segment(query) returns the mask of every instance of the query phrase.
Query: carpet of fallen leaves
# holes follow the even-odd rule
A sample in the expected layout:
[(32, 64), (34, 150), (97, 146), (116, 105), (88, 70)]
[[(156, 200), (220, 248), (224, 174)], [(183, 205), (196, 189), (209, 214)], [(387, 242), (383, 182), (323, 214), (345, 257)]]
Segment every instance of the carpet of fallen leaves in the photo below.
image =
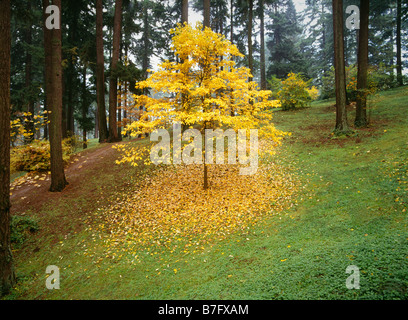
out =
[(294, 199), (300, 184), (293, 173), (288, 172), (287, 166), (271, 161), (264, 161), (259, 167), (257, 173), (251, 176), (239, 175), (239, 165), (209, 165), (208, 169), (210, 188), (203, 190), (203, 165), (160, 166), (154, 176), (148, 176), (131, 187), (108, 207), (99, 209), (96, 214), (104, 220), (91, 230), (104, 237), (107, 256), (120, 257), (124, 254), (118, 253), (124, 250), (138, 261), (141, 252), (152, 255), (168, 252), (191, 253), (199, 252), (234, 233), (248, 234), (252, 226), (270, 214), (277, 214), (295, 204)]

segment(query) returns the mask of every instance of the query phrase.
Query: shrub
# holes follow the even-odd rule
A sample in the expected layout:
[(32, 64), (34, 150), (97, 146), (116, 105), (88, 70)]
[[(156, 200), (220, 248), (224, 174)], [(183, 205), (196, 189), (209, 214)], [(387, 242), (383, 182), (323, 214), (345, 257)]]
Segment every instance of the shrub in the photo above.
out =
[[(381, 90), (386, 90), (396, 86), (396, 78), (393, 72), (393, 67), (386, 66), (385, 64), (381, 64), (378, 66), (370, 66), (368, 70), (368, 87), (365, 94), (372, 95)], [(346, 68), (346, 87), (348, 99), (351, 101), (356, 101), (357, 97), (357, 65), (352, 65), (347, 67)], [(335, 98), (335, 81), (334, 83), (335, 75), (334, 68), (332, 67), (325, 77), (322, 78), (322, 86), (320, 99)]]
[[(46, 171), (50, 170), (50, 146), (48, 141), (40, 141), (36, 140), (29, 144), (23, 146), (19, 146), (11, 149), (11, 171), (12, 173), (20, 171), (24, 171), (28, 172), (35, 171)], [(63, 140), (62, 146), (63, 152), (63, 158), (64, 162), (67, 162), (74, 150), (70, 140)]]
[(21, 216), (12, 216), (10, 226), (10, 234), (11, 232), (10, 238), (11, 242), (17, 245), (17, 246), (21, 246), (27, 238), (28, 235), (35, 232), (39, 230), (38, 223), (33, 219), (29, 217)]
[(283, 110), (287, 110), (304, 107), (308, 106), (312, 100), (316, 99), (318, 95), (318, 90), (314, 87), (310, 88), (309, 82), (304, 80), (300, 74), (290, 73), (286, 79), (282, 81), (281, 89), (278, 93), (277, 96), (281, 103)]

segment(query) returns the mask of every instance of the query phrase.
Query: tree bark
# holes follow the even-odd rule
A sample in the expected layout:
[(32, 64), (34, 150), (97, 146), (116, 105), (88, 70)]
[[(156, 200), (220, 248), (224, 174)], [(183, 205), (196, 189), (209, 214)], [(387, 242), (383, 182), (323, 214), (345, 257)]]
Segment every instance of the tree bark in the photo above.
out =
[(183, 0), (182, 3), (182, 11), (181, 20), (182, 24), (184, 23), (188, 23), (188, 0)]
[(100, 143), (106, 142), (108, 137), (108, 133), (106, 116), (105, 95), (104, 63), (103, 40), (103, 9), (102, 0), (96, 0), (96, 40), (97, 60), (96, 71), (97, 75), (96, 79), (97, 91), (97, 100), (98, 118), (99, 140)]
[(397, 0), (397, 20), (396, 37), (397, 57), (397, 81), (399, 86), (403, 86), (402, 62), (402, 58), (401, 37), (402, 7), (401, 0)]
[(264, 0), (260, 0), (260, 43), (260, 64), (261, 82), (260, 84), (261, 90), (266, 90), (266, 72), (265, 51), (265, 37), (264, 16)]
[(251, 77), (249, 78), (249, 82), (253, 80), (253, 49), (252, 38), (253, 18), (253, 0), (247, 0), (248, 8), (248, 66), (250, 70), (251, 73)]
[(118, 142), (119, 140), (117, 126), (117, 77), (116, 73), (117, 65), (119, 58), (121, 31), (122, 5), (122, 0), (116, 0), (115, 5), (113, 36), (112, 61), (111, 59), (111, 72), (109, 84), (109, 135), (108, 142)]
[[(65, 178), (62, 150), (62, 134), (61, 130), (62, 118), (62, 74), (61, 29), (54, 29), (50, 30), (45, 27), (45, 22), (47, 18), (45, 10), (49, 4), (49, 0), (43, 0), (44, 36), (46, 79), (46, 91), (47, 105), (51, 112), (49, 116), (50, 123), (49, 126), (49, 134), (51, 161), (51, 181), (50, 192), (59, 192), (63, 190), (68, 183)], [(53, 4), (57, 6), (61, 12), (61, 0), (54, 0)]]
[[(29, 114), (27, 118), (29, 120), (27, 124), (26, 129), (31, 135), (25, 138), (25, 143), (31, 143), (34, 139), (34, 130), (35, 132), (34, 123), (34, 101), (32, 101), (31, 91), (32, 79), (32, 56), (30, 52), (28, 47), (26, 52), (25, 71), (25, 87), (28, 94), (27, 105), (27, 110), (26, 110)], [(32, 27), (30, 24), (27, 28), (25, 35), (25, 41), (29, 47), (32, 43)], [(28, 10), (31, 10), (31, 3), (27, 3)]]
[(333, 16), (334, 51), (335, 80), (336, 102), (336, 122), (335, 131), (338, 133), (347, 133), (349, 130), (347, 119), (346, 102), (345, 74), (344, 49), (343, 3), (343, 0), (332, 0)]
[(15, 282), (15, 276), (13, 260), (10, 241), (10, 209), (11, 205), (10, 200), (10, 113), (11, 109), (10, 98), (10, 92), (11, 34), (11, 27), (10, 23), (11, 17), (10, 0), (0, 0), (0, 80), (0, 155), (1, 153), (0, 162), (0, 296), (9, 293)]
[(355, 127), (362, 127), (367, 125), (367, 111), (366, 113), (367, 105), (367, 84), (368, 62), (368, 43), (369, 21), (369, 0), (360, 0), (360, 28), (359, 32), (358, 55), (357, 93)]
[(87, 100), (86, 95), (87, 97), (86, 82), (86, 74), (87, 74), (86, 70), (86, 66), (84, 66), (82, 72), (83, 72), (82, 77), (83, 75), (82, 92), (82, 116), (83, 126), (82, 130), (83, 138), (83, 149), (87, 149), (87, 138), (86, 121), (88, 110)]
[(203, 27), (207, 27), (210, 28), (210, 0), (203, 0), (204, 12), (204, 16)]
[(233, 39), (234, 31), (233, 19), (234, 15), (233, 0), (230, 0), (230, 41), (232, 45), (234, 43)]

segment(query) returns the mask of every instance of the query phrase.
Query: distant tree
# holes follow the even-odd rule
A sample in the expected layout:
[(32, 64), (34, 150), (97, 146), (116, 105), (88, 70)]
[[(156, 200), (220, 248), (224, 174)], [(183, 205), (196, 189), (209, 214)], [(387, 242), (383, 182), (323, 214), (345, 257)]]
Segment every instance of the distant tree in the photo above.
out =
[(301, 35), (302, 35), (298, 16), (296, 9), (292, 0), (286, 1), (281, 0), (273, 2), (271, 10), (268, 10), (268, 20), (272, 22), (265, 25), (268, 31), (269, 39), (266, 44), (270, 52), (268, 74), (268, 78), (274, 75), (278, 78), (281, 79), (285, 78), (290, 72), (307, 74), (308, 72), (303, 54), (300, 45)]

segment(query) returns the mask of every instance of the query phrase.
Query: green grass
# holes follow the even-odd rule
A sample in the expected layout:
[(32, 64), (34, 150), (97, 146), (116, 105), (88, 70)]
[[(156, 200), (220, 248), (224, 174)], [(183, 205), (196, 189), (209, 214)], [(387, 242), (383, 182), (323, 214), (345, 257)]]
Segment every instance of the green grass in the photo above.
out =
[[(280, 129), (292, 132), (279, 151), (279, 161), (287, 164), (289, 170), (296, 173), (304, 186), (293, 207), (282, 214), (270, 217), (244, 234), (233, 235), (200, 253), (184, 255), (180, 253), (144, 254), (136, 259), (124, 251), (109, 251), (92, 226), (85, 223), (85, 217), (97, 215), (97, 209), (120, 199), (120, 191), (139, 179), (147, 169), (122, 167), (100, 172), (83, 183), (83, 194), (74, 199), (68, 197), (52, 200), (43, 207), (43, 217), (56, 217), (66, 224), (62, 231), (49, 224), (42, 226), (42, 234), (28, 240), (24, 248), (15, 251), (18, 282), (14, 290), (6, 299), (379, 299), (408, 299), (408, 249), (407, 206), (408, 138), (406, 108), (408, 88), (402, 88), (381, 93), (370, 112), (372, 126), (366, 129), (356, 129), (356, 134), (348, 138), (332, 137), (335, 115), (332, 101), (317, 102), (307, 109), (286, 112), (276, 111), (274, 120)], [(61, 271), (61, 290), (49, 290), (45, 289), (46, 265), (57, 265)], [(353, 264), (360, 269), (360, 290), (346, 289), (346, 267)], [(354, 112), (349, 110), (349, 123), (353, 118)], [(37, 212), (25, 212), (35, 217)]]

